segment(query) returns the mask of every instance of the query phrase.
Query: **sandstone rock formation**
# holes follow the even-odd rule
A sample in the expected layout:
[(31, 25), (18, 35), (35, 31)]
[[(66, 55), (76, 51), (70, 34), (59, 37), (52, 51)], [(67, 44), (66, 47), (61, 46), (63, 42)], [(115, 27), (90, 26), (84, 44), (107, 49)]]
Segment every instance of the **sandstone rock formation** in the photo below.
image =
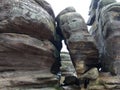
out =
[[(120, 33), (119, 29), (120, 29), (119, 23), (120, 13), (120, 3), (115, 3), (115, 0), (92, 0), (89, 13), (90, 17), (87, 23), (88, 25), (92, 25), (90, 32), (92, 35), (89, 34), (86, 23), (80, 14), (76, 12), (76, 11), (73, 7), (69, 7), (63, 10), (58, 14), (56, 19), (54, 13), (50, 4), (44, 0), (1, 0), (0, 3), (0, 90), (81, 90), (85, 89), (90, 90), (120, 90), (120, 65), (119, 67), (120, 62), (119, 58), (120, 54), (120, 45), (119, 41), (120, 37)], [(62, 40), (64, 40), (66, 45), (69, 52), (60, 52), (62, 47)], [(70, 84), (70, 86), (63, 86), (59, 87), (59, 85), (64, 82)], [(101, 71), (98, 70), (101, 69)]]
[(67, 52), (61, 52), (60, 57), (61, 55), (61, 66), (62, 64), (61, 69), (62, 76), (76, 75), (76, 72), (71, 59), (70, 56), (71, 55)]
[[(97, 80), (91, 81), (88, 87), (88, 90), (90, 89), (99, 90), (119, 90), (120, 88), (120, 57), (119, 59), (120, 53), (120, 37), (119, 24), (120, 3), (119, 3), (114, 0), (99, 0), (96, 2), (96, 0), (92, 0), (92, 2), (90, 6), (90, 17), (87, 24), (92, 26), (90, 30), (90, 32), (94, 38), (96, 42), (97, 46), (97, 47), (99, 50), (100, 59), (101, 65), (101, 72), (99, 72), (99, 76)], [(96, 3), (96, 4), (92, 4), (92, 3)], [(94, 19), (93, 17), (94, 14)]]
[(4, 72), (0, 73), (0, 89), (3, 90), (42, 90), (42, 88), (53, 88), (53, 90), (54, 90), (58, 81), (53, 74), (52, 74), (47, 71), (37, 70), (33, 70), (35, 71), (20, 71), (8, 72)]
[[(55, 61), (50, 59), (51, 56), (55, 59), (55, 57), (57, 50), (54, 52), (55, 48), (53, 44), (49, 42), (51, 42), (55, 41), (55, 24), (54, 17), (52, 9), (48, 3), (44, 1), (24, 0), (1, 0), (0, 5), (1, 9), (0, 16), (0, 32), (3, 33), (8, 33), (6, 34), (1, 34), (1, 42), (3, 45), (4, 46), (0, 48), (6, 48), (6, 51), (3, 50), (3, 52), (9, 51), (10, 48), (12, 48), (19, 51), (34, 54), (42, 54), (41, 57), (45, 56), (43, 60), (52, 61), (51, 64), (53, 61)], [(47, 53), (50, 52), (51, 50), (51, 55), (48, 54)], [(8, 51), (6, 46), (9, 46)], [(47, 60), (47, 57), (49, 57), (50, 60)], [(53, 14), (48, 14), (51, 12)], [(22, 34), (26, 34), (27, 35), (22, 35)], [(31, 49), (34, 48), (35, 48), (35, 50)], [(38, 50), (36, 49), (41, 48)], [(50, 7), (45, 7), (48, 6)], [(45, 53), (43, 52), (47, 52)], [(10, 33), (12, 34), (9, 34)], [(46, 41), (47, 40), (49, 41)], [(32, 50), (29, 50), (30, 49)], [(59, 55), (58, 56), (59, 58)]]
[[(54, 13), (50, 5), (50, 4), (43, 0), (1, 0), (0, 3), (0, 89), (3, 90), (16, 90), (18, 87), (18, 90), (25, 90), (25, 86), (28, 90), (33, 89), (36, 87), (45, 87), (53, 85), (53, 88), (57, 83), (58, 82), (56, 78), (50, 71), (55, 62), (59, 62), (60, 58), (61, 41), (60, 41), (56, 32), (55, 19)], [(60, 71), (55, 71), (58, 72)]]
[(88, 22), (87, 23), (88, 25), (92, 25), (94, 23), (96, 16), (96, 11), (98, 4), (99, 0), (91, 0), (91, 3), (89, 9), (89, 17), (90, 15)]
[(29, 37), (31, 36), (26, 35), (11, 33), (4, 33), (0, 34), (0, 63), (1, 67), (0, 65), (0, 70), (6, 70), (4, 69), (9, 70), (9, 69), (16, 70), (18, 69), (23, 70), (28, 70), (26, 69), (35, 70), (42, 70), (47, 69), (51, 70), (50, 69), (55, 60), (54, 54), (56, 51), (54, 50), (56, 50), (52, 43), (46, 40), (47, 41), (42, 41), (35, 38)]
[[(113, 74), (120, 75), (120, 71), (119, 67), (120, 69), (119, 63), (120, 65), (120, 42), (119, 44), (120, 40), (120, 32), (119, 27), (120, 29), (119, 25), (120, 23), (119, 19), (119, 15), (120, 11), (119, 12), (120, 6), (119, 8), (120, 3), (116, 3), (112, 4), (108, 6), (107, 6), (104, 8), (103, 9), (101, 12), (103, 13), (101, 16), (101, 21), (102, 25), (101, 26), (102, 28), (101, 28), (103, 31), (102, 30), (104, 43), (103, 49), (104, 47), (103, 56), (102, 62), (104, 67), (102, 68), (109, 71)], [(104, 25), (104, 28), (103, 25), (106, 21), (106, 25)]]
[(58, 24), (58, 26), (62, 33), (62, 35), (64, 39), (70, 54), (71, 58), (72, 61), (74, 65), (78, 76), (79, 76), (83, 73), (84, 73), (86, 69), (93, 68), (91, 67), (97, 66), (98, 62), (99, 64), (98, 57), (98, 51), (94, 42), (94, 40), (89, 33), (88, 33), (86, 24), (85, 24), (84, 20), (81, 16), (81, 15), (76, 12), (75, 11), (73, 7), (69, 7), (67, 8), (60, 12), (60, 13), (57, 17), (56, 19)]
[(18, 33), (27, 34), (31, 36), (42, 40), (46, 39), (48, 40), (52, 40), (54, 39), (54, 35), (55, 31), (54, 23), (53, 19), (50, 14), (46, 13), (48, 12), (46, 11), (38, 4), (33, 0), (1, 0), (0, 7), (1, 7), (0, 20), (1, 21), (0, 24), (0, 32), (5, 33)]
[[(119, 12), (120, 12), (119, 10), (120, 6), (119, 8), (120, 3), (114, 3), (117, 1), (113, 0), (100, 0), (98, 3), (98, 7), (96, 9), (95, 17), (96, 17), (94, 21), (91, 25), (92, 25), (91, 31), (90, 31), (91, 33), (94, 37), (96, 41), (97, 45), (97, 46), (99, 50), (102, 66), (102, 70), (104, 71), (108, 71), (112, 73), (112, 74), (116, 74), (119, 75), (120, 73), (119, 65), (120, 63), (120, 57), (119, 59), (120, 53), (120, 49), (119, 45), (120, 47), (119, 41), (120, 37), (119, 24)], [(93, 21), (92, 18), (91, 21)], [(94, 7), (93, 5), (92, 7)]]

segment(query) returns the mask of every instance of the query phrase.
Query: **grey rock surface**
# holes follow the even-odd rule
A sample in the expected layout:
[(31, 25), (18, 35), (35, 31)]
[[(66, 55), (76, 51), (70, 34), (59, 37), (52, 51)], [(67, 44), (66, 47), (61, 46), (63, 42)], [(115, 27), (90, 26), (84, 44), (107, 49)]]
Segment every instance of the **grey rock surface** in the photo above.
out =
[(33, 0), (1, 0), (0, 5), (1, 10), (0, 13), (0, 32), (7, 33), (17, 33), (26, 34), (36, 38), (44, 40), (44, 39), (51, 40), (51, 41), (54, 40), (54, 35), (55, 31), (54, 20), (50, 14), (41, 6)]
[[(98, 51), (94, 42), (94, 40), (90, 34), (89, 34), (87, 30), (87, 26), (84, 21), (84, 20), (80, 14), (76, 12), (70, 11), (72, 12), (67, 12), (62, 14), (61, 16), (61, 12), (57, 17), (60, 19), (57, 20), (58, 26), (60, 29), (64, 38), (66, 44), (70, 54), (71, 58), (72, 61), (78, 75), (82, 74), (86, 69), (86, 65), (89, 69), (92, 65), (94, 68), (94, 65), (98, 64)], [(69, 8), (68, 6), (67, 10)], [(64, 12), (64, 10), (62, 11)]]

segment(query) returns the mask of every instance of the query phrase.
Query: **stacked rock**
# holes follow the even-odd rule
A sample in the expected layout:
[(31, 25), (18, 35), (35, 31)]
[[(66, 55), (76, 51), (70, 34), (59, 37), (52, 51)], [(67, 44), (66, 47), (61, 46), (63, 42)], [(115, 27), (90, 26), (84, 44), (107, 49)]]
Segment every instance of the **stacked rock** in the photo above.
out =
[(80, 14), (76, 12), (74, 8), (73, 7), (69, 7), (60, 12), (56, 19), (58, 25), (59, 31), (61, 31), (63, 39), (64, 39), (70, 54), (72, 61), (77, 73), (78, 77), (82, 75), (81, 74), (85, 72), (86, 70), (91, 68), (97, 66), (98, 62), (99, 64), (98, 57), (98, 51), (94, 42), (94, 40), (88, 32), (87, 27), (87, 26), (84, 21), (84, 20)]
[(76, 72), (74, 67), (72, 61), (68, 52), (61, 52), (60, 57), (61, 55), (61, 70), (62, 76), (71, 76), (76, 75)]
[[(118, 3), (114, 0), (100, 0), (100, 1), (96, 3), (98, 4), (94, 11), (96, 12), (95, 15), (96, 19), (95, 17), (94, 20), (91, 18), (88, 21), (88, 25), (92, 25), (92, 27), (90, 31), (91, 33), (94, 37), (96, 41), (98, 49), (99, 49), (100, 57), (102, 65), (102, 70), (105, 71), (111, 72), (111, 73), (116, 75), (120, 75), (120, 64), (119, 66), (120, 62), (120, 32), (119, 28), (120, 20), (119, 22), (120, 7), (120, 3)], [(94, 4), (96, 1), (97, 0), (93, 0)], [(91, 5), (91, 7), (96, 7), (93, 5)], [(90, 8), (90, 12), (92, 11)], [(92, 14), (89, 16), (91, 17)], [(93, 23), (90, 23), (91, 22)]]
[[(50, 5), (50, 4), (43, 0), (1, 0), (0, 3), (0, 71), (9, 70), (41, 70), (50, 72), (50, 69), (53, 64), (56, 60), (56, 58), (59, 58), (59, 50), (55, 49), (59, 46), (57, 46), (55, 36), (56, 38), (55, 23), (55, 19), (54, 14)], [(62, 47), (60, 46), (58, 47), (60, 48)]]

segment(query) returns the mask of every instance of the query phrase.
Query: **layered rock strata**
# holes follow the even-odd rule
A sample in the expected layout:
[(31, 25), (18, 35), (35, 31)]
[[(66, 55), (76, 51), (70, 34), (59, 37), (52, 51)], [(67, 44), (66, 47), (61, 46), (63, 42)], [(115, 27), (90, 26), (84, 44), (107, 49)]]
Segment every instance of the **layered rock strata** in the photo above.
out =
[[(1, 0), (0, 3), (0, 77), (0, 89), (3, 90), (17, 90), (14, 88), (17, 88), (21, 90), (23, 88), (31, 89), (35, 89), (35, 87), (45, 87), (53, 85), (54, 86), (56, 85), (58, 81), (55, 77), (51, 72), (51, 71), (56, 73), (59, 72), (60, 64), (60, 51), (62, 46), (61, 45), (61, 39), (59, 39), (59, 36), (56, 31), (55, 20), (54, 12), (53, 11), (50, 5), (50, 4), (43, 0)], [(55, 64), (53, 63), (58, 62), (59, 65), (56, 66), (58, 66), (56, 71), (50, 68)]]
[[(119, 10), (120, 6), (119, 8), (120, 3), (118, 3), (114, 0), (100, 0), (98, 3), (98, 7), (96, 9), (96, 13), (95, 15), (96, 17), (94, 21), (91, 25), (92, 25), (92, 27), (90, 31), (91, 33), (94, 37), (96, 41), (97, 45), (97, 46), (99, 50), (102, 66), (102, 70), (105, 71), (112, 72), (110, 73), (118, 75), (120, 74), (120, 70), (119, 67), (120, 69), (119, 65), (120, 61), (119, 55), (120, 57), (120, 49), (119, 45), (120, 46), (119, 42), (120, 38), (119, 23), (119, 12), (120, 12)], [(93, 21), (93, 19), (92, 19), (89, 21)], [(93, 5), (92, 7), (94, 7)]]
[(79, 76), (83, 73), (84, 73), (87, 68), (90, 68), (95, 66), (99, 63), (98, 58), (98, 51), (94, 42), (94, 40), (89, 33), (88, 33), (86, 24), (85, 24), (84, 20), (80, 14), (76, 12), (74, 8), (73, 7), (69, 7), (60, 12), (56, 19), (57, 21), (58, 26), (61, 31), (62, 35), (64, 39), (70, 54), (71, 58), (72, 61), (74, 65), (78, 76)]
[(67, 76), (72, 75), (70, 76), (75, 75), (76, 75), (76, 72), (71, 59), (70, 56), (71, 55), (67, 52), (61, 52), (60, 57), (61, 55), (61, 66), (62, 64), (61, 69), (62, 76)]
[[(88, 89), (101, 90), (119, 90), (120, 88), (120, 65), (119, 67), (120, 60), (119, 55), (120, 57), (120, 45), (119, 41), (120, 41), (119, 21), (120, 3), (119, 3), (114, 0), (100, 0), (96, 3), (98, 7), (94, 8), (95, 13), (94, 14), (95, 18), (93, 19), (91, 18), (93, 13), (90, 14), (90, 17), (87, 24), (92, 26), (90, 30), (90, 32), (95, 39), (97, 46), (99, 50), (101, 66), (101, 71), (97, 80), (90, 82)], [(95, 7), (96, 5), (94, 6), (92, 3), (91, 8)], [(97, 0), (92, 0), (93, 3), (97, 2), (95, 1)], [(90, 9), (90, 11), (91, 13), (93, 9)]]

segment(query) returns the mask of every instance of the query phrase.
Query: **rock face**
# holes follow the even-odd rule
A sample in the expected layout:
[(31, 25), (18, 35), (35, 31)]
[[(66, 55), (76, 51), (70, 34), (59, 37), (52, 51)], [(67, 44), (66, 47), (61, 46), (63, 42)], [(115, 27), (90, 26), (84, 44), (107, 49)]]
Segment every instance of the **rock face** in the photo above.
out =
[[(85, 89), (90, 90), (120, 90), (120, 65), (119, 67), (120, 61), (120, 33), (119, 29), (120, 29), (119, 23), (120, 13), (120, 3), (115, 3), (114, 4), (115, 0), (92, 0), (89, 13), (90, 17), (88, 21), (88, 25), (92, 25), (90, 32), (93, 35), (90, 35), (87, 29), (87, 26), (82, 17), (73, 7), (69, 7), (60, 12), (56, 18), (50, 4), (44, 0), (1, 0), (0, 3), (0, 90), (81, 90)], [(61, 40), (64, 40), (70, 53), (64, 52), (60, 53), (62, 46)], [(99, 73), (99, 66), (102, 69)], [(72, 85), (67, 87), (63, 85)], [(61, 87), (57, 87), (61, 84), (62, 83)], [(55, 19), (58, 23), (56, 25)], [(57, 76), (53, 75), (56, 74)]]
[[(99, 76), (97, 80), (90, 82), (89, 87), (88, 85), (88, 90), (90, 89), (99, 90), (119, 90), (120, 88), (120, 64), (120, 57), (119, 59), (120, 53), (120, 33), (119, 28), (120, 20), (119, 22), (120, 7), (120, 3), (118, 3), (114, 0), (100, 0), (97, 2), (94, 0), (91, 2), (98, 4), (96, 5), (91, 4), (90, 12), (92, 12), (89, 19), (88, 21), (88, 25), (92, 25), (90, 32), (95, 39), (97, 46), (99, 50), (101, 66), (102, 72), (99, 73)], [(95, 19), (91, 18), (93, 14), (94, 14), (94, 18)], [(94, 11), (94, 13), (93, 13), (92, 11)], [(95, 7), (97, 8), (94, 8)]]
[[(28, 69), (28, 68), (32, 69), (32, 68), (36, 69), (40, 69), (40, 67), (42, 67), (50, 69), (51, 66), (56, 59), (60, 57), (59, 53), (61, 46), (58, 48), (57, 44), (52, 42), (58, 42), (57, 39), (55, 39), (57, 35), (55, 29), (55, 19), (54, 14), (50, 5), (50, 4), (43, 0), (1, 0), (0, 3), (0, 9), (1, 7), (0, 14), (0, 33), (1, 31), (0, 38), (0, 45), (1, 50), (0, 57), (1, 55), (0, 62), (1, 66), (3, 67), (13, 68), (17, 69), (18, 66), (21, 69)], [(56, 50), (54, 49), (57, 48)], [(48, 62), (50, 63), (45, 63)]]
[(80, 14), (76, 13), (74, 9), (71, 7), (66, 8), (65, 10), (61, 11), (59, 15), (58, 14), (56, 21), (57, 19), (58, 27), (59, 27), (61, 31), (66, 44), (70, 54), (71, 58), (76, 70), (78, 76), (84, 72), (87, 68), (89, 68), (93, 67), (98, 64), (98, 51), (95, 45), (94, 40), (88, 32), (87, 29), (87, 27), (83, 19)]
[(94, 23), (96, 16), (96, 11), (98, 4), (99, 0), (91, 0), (90, 9), (89, 7), (90, 11), (89, 9), (89, 15), (90, 15), (89, 19), (87, 23), (88, 25), (92, 25)]
[[(52, 65), (55, 60), (54, 54), (55, 52), (55, 48), (52, 44), (52, 43), (46, 40), (47, 41), (42, 41), (31, 37), (27, 35), (18, 34), (10, 33), (2, 33), (4, 34), (0, 34), (0, 70), (7, 69), (5, 70), (11, 69), (15, 70), (19, 69), (26, 70), (28, 69), (33, 70), (40, 70), (47, 69), (51, 70), (50, 69)], [(48, 63), (45, 63), (46, 62)]]
[(90, 90), (119, 90), (120, 88), (120, 78), (117, 76), (111, 76), (110, 73), (107, 73), (104, 72), (100, 73), (100, 74), (97, 80), (93, 81), (90, 82), (87, 89)]
[(99, 76), (99, 72), (97, 68), (93, 68), (91, 69), (82, 75), (81, 74), (81, 78), (87, 78), (92, 80), (96, 80)]
[(55, 16), (51, 6), (47, 1), (43, 0), (33, 0), (36, 2), (44, 9), (45, 9), (45, 12), (46, 10), (49, 14), (50, 15), (54, 18), (52, 19), (55, 19)]
[[(120, 9), (119, 11), (120, 7), (120, 3), (115, 3), (113, 4), (112, 4), (102, 9), (104, 10), (100, 11), (104, 13), (102, 14), (101, 18), (101, 22), (103, 25), (106, 21), (106, 25), (103, 27), (103, 31), (102, 31), (104, 39), (104, 45), (103, 47), (105, 48), (103, 52), (104, 54), (103, 53), (103, 58), (102, 62), (104, 66), (103, 68), (106, 70), (108, 70), (112, 73), (115, 74), (120, 75), (120, 71), (119, 67), (120, 69), (119, 63), (120, 65), (120, 42), (119, 44), (120, 40), (120, 29), (119, 31), (120, 27), (119, 25), (120, 23), (118, 14), (119, 16), (120, 12)], [(117, 10), (116, 8), (117, 6)], [(101, 26), (103, 26), (102, 24)]]
[(54, 86), (56, 85), (58, 81), (52, 73), (50, 72), (51, 68), (54, 64), (54, 62), (59, 62), (60, 58), (60, 54), (59, 52), (61, 48), (61, 39), (59, 39), (55, 29), (55, 18), (54, 13), (50, 5), (50, 4), (43, 0), (1, 0), (0, 3), (0, 90), (28, 90), (37, 88), (53, 86), (53, 90), (56, 90)]
[(55, 87), (56, 83), (58, 82), (54, 75), (50, 73), (47, 71), (37, 70), (33, 70), (35, 71), (20, 71), (8, 72), (4, 72), (0, 73), (0, 89), (3, 90), (34, 90), (39, 89), (37, 90), (42, 90), (42, 88), (47, 87), (49, 88), (50, 86), (52, 89), (51, 85), (52, 87), (53, 85), (53, 90), (55, 89), (56, 90)]
[(44, 7), (39, 5), (41, 4), (39, 4), (33, 0), (1, 0), (0, 3), (0, 9), (1, 7), (0, 14), (0, 32), (5, 33), (15, 33), (26, 34), (39, 39), (43, 40), (45, 39), (49, 40), (53, 40), (54, 39), (54, 35), (55, 31), (54, 22), (52, 16), (48, 13), (47, 12), (44, 8), (41, 7)]
[(120, 65), (120, 57), (119, 59), (120, 53), (120, 34), (119, 27), (120, 29), (119, 24), (120, 24), (119, 20), (120, 6), (119, 8), (120, 3), (114, 3), (117, 1), (113, 0), (100, 0), (98, 4), (98, 7), (96, 9), (96, 15), (95, 15), (96, 17), (93, 24), (90, 25), (92, 25), (91, 32), (91, 33), (94, 37), (96, 41), (97, 45), (97, 46), (99, 50), (102, 66), (102, 70), (104, 71), (108, 71), (112, 73), (113, 74), (120, 75), (120, 71), (119, 67), (120, 69), (119, 63)]
[(76, 72), (71, 59), (70, 56), (71, 55), (67, 52), (61, 52), (60, 57), (61, 55), (61, 62), (62, 66), (61, 67), (61, 71), (62, 75), (67, 76), (76, 74)]

